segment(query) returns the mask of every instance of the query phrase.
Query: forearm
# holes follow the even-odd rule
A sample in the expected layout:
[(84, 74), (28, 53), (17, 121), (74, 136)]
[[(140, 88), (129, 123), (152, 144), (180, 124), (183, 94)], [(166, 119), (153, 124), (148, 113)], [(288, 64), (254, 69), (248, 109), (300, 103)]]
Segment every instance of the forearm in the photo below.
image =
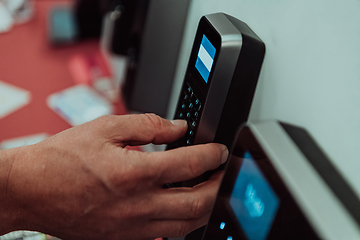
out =
[(12, 168), (16, 160), (15, 160), (21, 149), (10, 149), (8, 150), (0, 150), (0, 224), (0, 235), (4, 234), (17, 229), (16, 222), (19, 216), (18, 211), (15, 205), (11, 188), (10, 177)]

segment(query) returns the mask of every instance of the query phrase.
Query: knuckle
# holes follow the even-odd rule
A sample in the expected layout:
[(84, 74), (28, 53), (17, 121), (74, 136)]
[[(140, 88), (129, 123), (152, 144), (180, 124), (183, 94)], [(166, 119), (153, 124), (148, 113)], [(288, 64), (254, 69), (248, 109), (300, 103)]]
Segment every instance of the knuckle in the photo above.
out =
[(140, 184), (137, 180), (137, 178), (136, 173), (132, 174), (126, 173), (126, 172), (122, 174), (111, 174), (107, 177), (106, 186), (113, 192), (117, 193), (121, 193), (125, 195), (129, 195), (134, 193), (138, 187), (139, 183)]
[(158, 206), (153, 203), (156, 202), (156, 201), (150, 198), (148, 199), (144, 199), (142, 203), (142, 204), (144, 207), (142, 214), (142, 217), (145, 218), (151, 219), (160, 211), (161, 211)]
[(108, 174), (106, 181), (106, 185), (111, 191), (116, 192), (119, 190), (117, 189), (121, 189), (123, 192), (128, 193), (131, 189), (130, 183), (132, 182), (132, 179), (129, 179), (129, 176), (124, 174), (121, 175), (112, 173), (113, 174)]
[(161, 117), (155, 114), (151, 113), (147, 113), (142, 115), (143, 117), (143, 123), (152, 128), (160, 129), (162, 126), (162, 121)]
[(108, 129), (112, 127), (115, 123), (114, 118), (115, 120), (114, 116), (110, 115), (104, 115), (99, 117), (93, 121), (90, 121), (93, 123), (93, 127), (101, 130)]
[(104, 115), (99, 117), (96, 119), (99, 121), (105, 122), (108, 122), (112, 121), (113, 117), (114, 116), (108, 115)]
[(139, 127), (140, 127), (142, 131), (138, 133), (142, 136), (143, 139), (147, 139), (147, 141), (153, 142), (158, 134), (161, 130), (163, 123), (163, 122), (162, 118), (155, 114), (151, 114), (147, 113), (149, 114), (143, 114), (139, 115), (138, 119), (137, 119)]
[(211, 159), (212, 164), (216, 165), (217, 166), (221, 164), (222, 157), (222, 153), (220, 149), (221, 148), (216, 147), (215, 148), (213, 144), (208, 144), (210, 145), (205, 146), (209, 149), (206, 151), (208, 154), (205, 160), (206, 160), (210, 161)]
[[(147, 164), (147, 162), (151, 162), (152, 155), (151, 153), (129, 152), (129, 154), (136, 154), (131, 157), (123, 157), (126, 159), (140, 158), (140, 155), (147, 155), (147, 159), (150, 161), (142, 161), (124, 166), (118, 171), (112, 171), (111, 170), (112, 174), (108, 174), (109, 181), (111, 185), (115, 186), (122, 191), (128, 194), (132, 193), (135, 191), (139, 191), (143, 189), (147, 189), (151, 188), (158, 177), (158, 173), (155, 168), (151, 164)], [(129, 156), (128, 154), (124, 156)]]
[(155, 181), (159, 179), (161, 177), (162, 169), (159, 163), (160, 163), (158, 155), (155, 153), (144, 153), (145, 158), (146, 158), (148, 163), (152, 163), (150, 164), (144, 164), (142, 165), (143, 173), (143, 179), (148, 182), (149, 181)]
[(157, 158), (157, 154), (153, 152), (141, 152), (127, 151), (133, 156), (129, 159), (138, 159), (138, 161), (134, 161), (132, 165), (131, 166), (132, 172), (135, 172), (134, 176), (136, 179), (136, 181), (143, 182), (152, 182), (152, 181), (158, 174), (158, 165), (154, 163), (158, 160)]
[(188, 160), (188, 167), (192, 176), (199, 176), (197, 175), (201, 174), (201, 167), (199, 162), (195, 157), (194, 159), (191, 155), (187, 154), (187, 156), (186, 156)]
[(203, 216), (205, 214), (206, 210), (206, 206), (204, 198), (200, 197), (194, 197), (192, 200), (190, 210), (191, 208), (191, 217), (194, 218), (199, 218)]
[(184, 221), (180, 223), (179, 226), (178, 235), (179, 237), (187, 235), (190, 231), (191, 227), (190, 229), (190, 225), (188, 221)]

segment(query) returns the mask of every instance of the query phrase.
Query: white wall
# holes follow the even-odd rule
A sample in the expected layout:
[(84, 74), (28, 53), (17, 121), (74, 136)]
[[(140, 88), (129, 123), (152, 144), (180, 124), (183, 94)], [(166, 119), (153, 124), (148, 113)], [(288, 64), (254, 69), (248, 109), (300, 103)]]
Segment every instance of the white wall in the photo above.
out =
[[(225, 12), (247, 23), (266, 44), (266, 55), (249, 120), (276, 119), (301, 126), (306, 128), (353, 185), (360, 195), (360, 40), (360, 0), (193, 0), (192, 6), (188, 19), (188, 25), (186, 30), (176, 78), (173, 97), (170, 108), (174, 109), (177, 99), (177, 94), (182, 83), (198, 21), (202, 15), (215, 12)], [(169, 117), (174, 115), (170, 110)]]

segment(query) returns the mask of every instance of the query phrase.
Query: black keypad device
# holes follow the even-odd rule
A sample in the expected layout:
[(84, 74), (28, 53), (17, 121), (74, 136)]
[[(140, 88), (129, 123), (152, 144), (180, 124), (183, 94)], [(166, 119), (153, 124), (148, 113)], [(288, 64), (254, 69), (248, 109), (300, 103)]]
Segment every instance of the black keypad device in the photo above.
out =
[[(184, 146), (210, 143), (214, 142), (223, 144), (230, 148), (236, 132), (240, 125), (247, 121), (265, 52), (265, 45), (245, 23), (233, 17), (223, 13), (215, 13), (201, 17), (195, 37), (184, 80), (175, 112), (174, 119), (185, 119), (188, 123), (188, 129), (185, 135), (177, 141), (167, 145), (167, 150)], [(169, 187), (186, 187), (193, 186), (205, 180), (214, 172), (210, 171), (193, 179), (178, 183), (170, 183)], [(191, 234), (186, 239), (193, 240), (202, 238)], [(216, 170), (221, 169), (223, 165)]]
[(185, 135), (179, 140), (166, 146), (168, 150), (174, 148), (196, 144), (203, 144), (213, 142), (221, 143), (230, 148), (237, 129), (248, 118), (253, 97), (265, 52), (265, 45), (247, 25), (239, 20), (222, 13), (216, 13), (202, 17), (199, 23), (184, 80), (175, 112), (174, 119), (185, 119), (188, 123), (188, 129)]
[(182, 119), (187, 120), (188, 124), (188, 129), (184, 137), (175, 143), (173, 147), (177, 147), (191, 145), (194, 143), (195, 134), (198, 126), (201, 114), (202, 107), (202, 103), (199, 97), (195, 94), (194, 89), (190, 84), (191, 83), (186, 82), (183, 86), (180, 97), (177, 109), (175, 116), (176, 119)]

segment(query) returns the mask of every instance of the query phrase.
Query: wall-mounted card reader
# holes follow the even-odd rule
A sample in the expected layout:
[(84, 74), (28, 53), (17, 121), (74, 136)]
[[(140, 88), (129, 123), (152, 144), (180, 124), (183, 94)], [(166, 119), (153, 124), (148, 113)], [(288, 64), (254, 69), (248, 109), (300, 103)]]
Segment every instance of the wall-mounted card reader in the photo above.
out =
[(189, 128), (184, 138), (174, 143), (168, 145), (168, 149), (189, 145), (212, 142), (217, 142), (225, 144), (230, 147), (234, 136), (239, 126), (247, 120), (265, 53), (265, 45), (257, 35), (243, 22), (223, 13), (216, 13), (202, 17), (199, 24), (188, 65), (175, 114), (175, 119), (184, 119), (188, 120)]
[(360, 240), (360, 204), (359, 197), (315, 142), (305, 129), (275, 121), (265, 121), (267, 122), (249, 123), (243, 127), (235, 139), (233, 147), (230, 153), (227, 168), (204, 236), (195, 239), (211, 240), (215, 239), (234, 240), (246, 240), (255, 239), (259, 240), (298, 239), (325, 239), (330, 240), (345, 239)]

